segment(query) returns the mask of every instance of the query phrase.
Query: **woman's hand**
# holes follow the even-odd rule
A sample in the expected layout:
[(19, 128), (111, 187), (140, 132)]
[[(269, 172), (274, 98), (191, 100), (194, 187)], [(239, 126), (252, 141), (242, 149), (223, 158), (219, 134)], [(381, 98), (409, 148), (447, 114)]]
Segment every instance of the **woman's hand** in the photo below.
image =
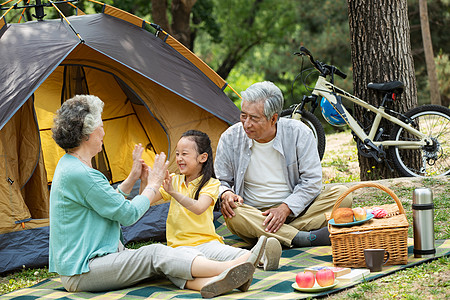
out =
[(144, 148), (143, 148), (141, 143), (137, 144), (136, 144), (134, 149), (132, 153), (132, 157), (133, 161), (135, 161), (141, 159)]
[(164, 152), (161, 152), (158, 156), (158, 153), (155, 157), (153, 168), (149, 168), (149, 174), (148, 185), (152, 186), (152, 187), (157, 189), (158, 188), (162, 185), (163, 181), (166, 177), (169, 162), (167, 161), (166, 160), (166, 156)]
[[(126, 197), (132, 190), (134, 185), (139, 178), (142, 177), (143, 173), (149, 173), (146, 171), (142, 172), (147, 169), (146, 165), (141, 157), (144, 149), (141, 144), (137, 144), (134, 148), (132, 155), (133, 163), (130, 173), (126, 179), (119, 185), (119, 188), (124, 194)], [(147, 184), (147, 182), (144, 183)]]
[(132, 180), (134, 185), (134, 183), (141, 177), (144, 162), (142, 158), (142, 154), (144, 149), (140, 143), (136, 144), (132, 153), (133, 164), (129, 176), (130, 180)]
[(160, 154), (155, 156), (153, 168), (148, 167), (147, 176), (147, 184), (143, 190), (142, 190), (141, 194), (147, 197), (150, 201), (150, 205), (162, 198), (162, 197), (159, 191), (159, 188), (162, 184), (168, 172), (168, 166), (169, 162), (166, 160), (166, 156), (162, 151)]

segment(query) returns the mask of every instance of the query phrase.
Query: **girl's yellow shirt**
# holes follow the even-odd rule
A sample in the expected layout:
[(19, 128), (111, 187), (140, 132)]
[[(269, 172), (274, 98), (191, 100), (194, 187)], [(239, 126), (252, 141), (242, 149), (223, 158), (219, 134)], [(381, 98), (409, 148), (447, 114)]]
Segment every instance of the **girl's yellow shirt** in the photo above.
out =
[[(223, 238), (216, 233), (213, 221), (213, 209), (218, 197), (219, 191), (220, 181), (212, 177), (203, 187), (200, 192), (200, 195), (208, 195), (211, 199), (211, 204), (206, 211), (199, 215), (195, 214), (184, 207), (173, 198), (161, 187), (159, 190), (164, 200), (170, 201), (170, 206), (166, 223), (166, 233), (167, 245), (172, 247), (187, 246), (195, 246), (216, 240), (224, 244)], [(174, 189), (182, 194), (194, 199), (195, 194), (202, 177), (201, 176), (192, 181), (186, 187), (184, 175), (172, 175), (172, 184)]]

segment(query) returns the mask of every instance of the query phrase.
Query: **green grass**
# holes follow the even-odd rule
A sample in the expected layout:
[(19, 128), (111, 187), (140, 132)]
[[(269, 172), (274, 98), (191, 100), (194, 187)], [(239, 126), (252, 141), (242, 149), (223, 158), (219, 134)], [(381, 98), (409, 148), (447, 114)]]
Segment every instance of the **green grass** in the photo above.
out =
[(47, 268), (38, 268), (36, 269), (26, 269), (9, 274), (1, 278), (0, 285), (0, 294), (3, 294), (11, 292), (15, 290), (33, 285), (45, 279), (58, 276), (56, 273), (50, 273)]

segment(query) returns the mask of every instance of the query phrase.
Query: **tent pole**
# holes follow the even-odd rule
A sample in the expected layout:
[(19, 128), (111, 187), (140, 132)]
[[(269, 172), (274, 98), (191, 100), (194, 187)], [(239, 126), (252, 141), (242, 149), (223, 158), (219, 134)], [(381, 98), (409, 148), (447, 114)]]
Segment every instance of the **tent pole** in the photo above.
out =
[[(85, 42), (80, 35), (73, 27), (69, 21), (59, 9), (54, 3), (53, 1), (49, 0), (49, 1), (52, 5), (58, 12), (61, 16), (67, 23), (72, 30), (80, 40), (82, 44), (83, 43)], [(36, 0), (39, 1), (41, 0)]]
[(34, 17), (38, 19), (38, 20), (42, 20), (46, 14), (44, 14), (44, 8), (41, 2), (41, 0), (36, 0), (35, 9), (36, 15), (31, 15)]

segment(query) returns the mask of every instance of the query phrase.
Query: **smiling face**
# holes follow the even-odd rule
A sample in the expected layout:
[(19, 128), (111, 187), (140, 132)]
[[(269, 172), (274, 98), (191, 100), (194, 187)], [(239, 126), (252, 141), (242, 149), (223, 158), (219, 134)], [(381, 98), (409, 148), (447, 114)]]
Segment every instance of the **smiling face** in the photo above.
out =
[(241, 108), (240, 120), (248, 137), (255, 140), (260, 143), (266, 143), (270, 141), (275, 137), (276, 133), (276, 122), (279, 114), (274, 114), (269, 121), (264, 114), (264, 101), (252, 102), (242, 101)]
[(187, 137), (182, 137), (177, 144), (176, 151), (176, 160), (180, 173), (186, 176), (186, 181), (191, 181), (196, 178), (200, 176), (203, 164), (207, 159), (207, 153), (199, 154), (197, 148), (196, 143), (191, 139)]

